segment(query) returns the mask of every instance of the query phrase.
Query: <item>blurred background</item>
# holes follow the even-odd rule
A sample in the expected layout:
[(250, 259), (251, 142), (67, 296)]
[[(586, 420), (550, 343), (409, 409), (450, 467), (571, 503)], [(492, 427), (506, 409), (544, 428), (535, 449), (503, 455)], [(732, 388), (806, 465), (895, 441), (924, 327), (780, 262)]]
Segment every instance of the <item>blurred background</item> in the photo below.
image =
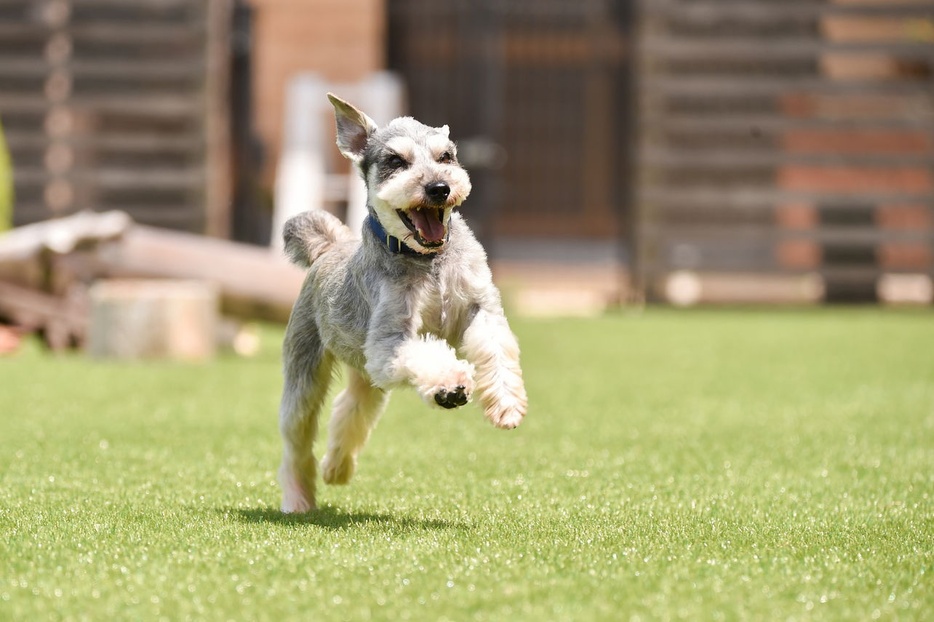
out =
[[(333, 147), (333, 128), (322, 92), (331, 89), (378, 116), (400, 111), (433, 125), (449, 124), (476, 188), (463, 211), (489, 250), (497, 279), (520, 313), (596, 313), (623, 302), (712, 303), (931, 303), (934, 259), (934, 3), (929, 0), (233, 0), (0, 0), (0, 227), (31, 225), (83, 212), (125, 212), (133, 223), (70, 226), (64, 250), (48, 243), (48, 231), (18, 238), (16, 253), (0, 247), (0, 283), (63, 299), (101, 275), (218, 279), (225, 304), (238, 297), (242, 314), (275, 318), (276, 294), (253, 291), (242, 281), (261, 280), (290, 293), (297, 283), (255, 255), (276, 239), (286, 195), (349, 218), (358, 189)], [(14, 316), (9, 299), (24, 292), (0, 288), (0, 315)], [(205, 272), (204, 264), (221, 264), (220, 275)]]

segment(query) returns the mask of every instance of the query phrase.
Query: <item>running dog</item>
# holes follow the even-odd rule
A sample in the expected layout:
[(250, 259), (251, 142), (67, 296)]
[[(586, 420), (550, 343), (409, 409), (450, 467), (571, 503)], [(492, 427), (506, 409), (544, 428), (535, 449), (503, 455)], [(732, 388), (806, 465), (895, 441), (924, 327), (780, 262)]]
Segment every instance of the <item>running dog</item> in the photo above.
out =
[(338, 363), (347, 367), (348, 385), (334, 400), (326, 452), (320, 466), (325, 484), (347, 484), (355, 470), (358, 456), (394, 388), (411, 385), (428, 405), (447, 409), (463, 406), (476, 395), (486, 417), (498, 428), (511, 429), (519, 425), (527, 412), (527, 398), (519, 362), (519, 347), (504, 315), (499, 292), (493, 283), (484, 250), (456, 210), (472, 189), (467, 172), (461, 167), (447, 126), (431, 128), (410, 117), (399, 117), (380, 129), (366, 114), (330, 93), (328, 97), (335, 110), (338, 149), (354, 164), (366, 181), (368, 216), (359, 236), (322, 209), (305, 212), (287, 221), (283, 231), (285, 250), (291, 261), (309, 270), (291, 314), (283, 346), (284, 386), (280, 410), (280, 429), (285, 447), (279, 475), (283, 491), (282, 512), (292, 513), (314, 510), (317, 466), (313, 451), (319, 414)]

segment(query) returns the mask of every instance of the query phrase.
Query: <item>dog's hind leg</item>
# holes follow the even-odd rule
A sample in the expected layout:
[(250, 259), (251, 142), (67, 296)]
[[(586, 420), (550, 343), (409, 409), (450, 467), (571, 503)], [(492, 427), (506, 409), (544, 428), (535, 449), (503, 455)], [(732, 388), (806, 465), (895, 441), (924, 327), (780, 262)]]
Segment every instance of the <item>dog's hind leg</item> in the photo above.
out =
[(519, 347), (504, 315), (480, 308), (464, 333), (460, 350), (464, 356), (475, 368), (474, 378), (480, 403), (487, 418), (498, 428), (511, 429), (517, 427), (525, 416), (527, 408), (527, 398), (519, 362)]
[(284, 387), (280, 409), (280, 429), (283, 440), (283, 456), (279, 474), (283, 495), (281, 508), (283, 512), (292, 513), (306, 512), (315, 509), (315, 493), (317, 465), (313, 452), (313, 444), (317, 433), (318, 417), (332, 378), (333, 358), (321, 345), (313, 326), (303, 326), (301, 330), (292, 330), (296, 326), (290, 325), (284, 350)]
[(372, 385), (369, 378), (355, 369), (348, 368), (348, 386), (335, 400), (329, 426), (329, 438), (327, 452), (321, 463), (322, 477), (326, 484), (347, 484), (355, 471), (357, 455), (363, 447), (386, 405), (389, 393)]

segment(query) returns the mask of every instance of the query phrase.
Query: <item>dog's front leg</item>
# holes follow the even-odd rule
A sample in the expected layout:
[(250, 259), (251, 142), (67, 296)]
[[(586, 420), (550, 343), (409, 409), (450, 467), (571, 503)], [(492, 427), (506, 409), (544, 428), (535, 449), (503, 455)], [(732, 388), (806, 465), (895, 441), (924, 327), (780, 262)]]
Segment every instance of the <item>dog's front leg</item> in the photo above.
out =
[(493, 311), (480, 308), (473, 317), (463, 336), (461, 349), (464, 355), (476, 368), (475, 380), (480, 402), (486, 417), (499, 428), (510, 429), (517, 427), (525, 416), (527, 408), (527, 398), (519, 362), (519, 346), (501, 310)]
[(458, 359), (453, 349), (444, 341), (429, 335), (418, 336), (418, 315), (415, 302), (408, 295), (400, 294), (379, 305), (372, 316), (365, 346), (366, 370), (375, 386), (387, 390), (397, 386), (411, 384), (427, 404), (440, 406), (444, 408), (456, 408), (468, 402), (474, 389), (474, 368), (470, 363)]

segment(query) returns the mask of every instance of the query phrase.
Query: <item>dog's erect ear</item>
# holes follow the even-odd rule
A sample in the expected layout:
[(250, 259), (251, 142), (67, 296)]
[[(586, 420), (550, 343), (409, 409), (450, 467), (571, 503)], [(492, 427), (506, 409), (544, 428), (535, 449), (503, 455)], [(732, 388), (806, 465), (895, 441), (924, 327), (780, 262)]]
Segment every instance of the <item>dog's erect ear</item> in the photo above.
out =
[(378, 129), (376, 124), (365, 114), (350, 104), (328, 92), (327, 96), (334, 108), (337, 128), (337, 144), (342, 154), (349, 159), (355, 162), (359, 162), (363, 155), (369, 136)]

